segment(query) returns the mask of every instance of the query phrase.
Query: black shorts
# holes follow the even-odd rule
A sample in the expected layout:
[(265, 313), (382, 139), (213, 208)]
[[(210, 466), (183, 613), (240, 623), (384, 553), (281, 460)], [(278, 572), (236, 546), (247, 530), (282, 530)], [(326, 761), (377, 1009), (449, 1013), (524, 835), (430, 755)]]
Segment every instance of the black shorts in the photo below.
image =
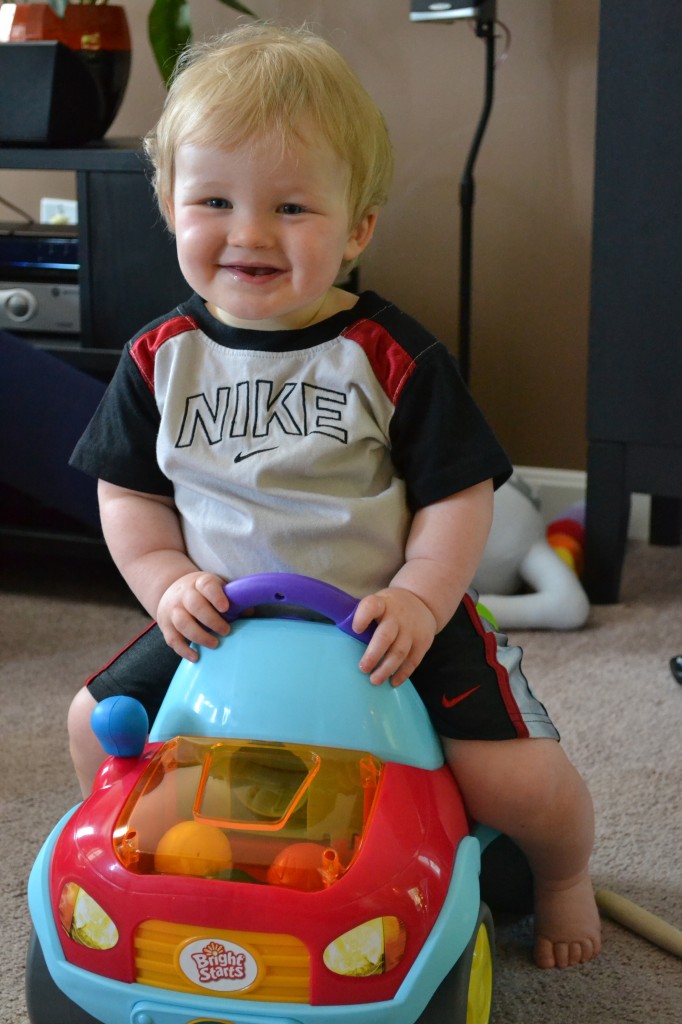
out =
[[(495, 631), (476, 611), (475, 595), (467, 594), (449, 623), (438, 635), (411, 680), (424, 702), (436, 730), (440, 735), (452, 738), (498, 740), (529, 737), (558, 739), (559, 735), (543, 705), (535, 698), (521, 669), (522, 651), (518, 646), (509, 645), (505, 635)], [(182, 660), (166, 644), (157, 625), (153, 624), (85, 683), (96, 701), (123, 693), (136, 698), (144, 705), (152, 725), (174, 672)]]
[(479, 615), (476, 605), (476, 594), (468, 593), (450, 621), (437, 637), (418, 668), (412, 675), (412, 681), (427, 709), (435, 729), (442, 736), (458, 739), (475, 739), (498, 740), (520, 738), (548, 738), (559, 740), (559, 735), (545, 708), (534, 695), (522, 670), (522, 648), (509, 644), (506, 635), (495, 630), (488, 620)]

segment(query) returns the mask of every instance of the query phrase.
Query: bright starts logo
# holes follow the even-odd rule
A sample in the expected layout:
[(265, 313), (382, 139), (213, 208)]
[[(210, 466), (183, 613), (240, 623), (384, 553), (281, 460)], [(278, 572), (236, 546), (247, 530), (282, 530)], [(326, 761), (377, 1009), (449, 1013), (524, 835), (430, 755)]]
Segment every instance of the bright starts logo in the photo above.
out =
[(256, 979), (258, 972), (258, 966), (254, 957), (242, 947), (230, 942), (204, 939), (196, 940), (184, 947), (180, 954), (179, 963), (181, 970), (189, 980), (198, 985), (216, 991), (238, 991), (249, 987)]

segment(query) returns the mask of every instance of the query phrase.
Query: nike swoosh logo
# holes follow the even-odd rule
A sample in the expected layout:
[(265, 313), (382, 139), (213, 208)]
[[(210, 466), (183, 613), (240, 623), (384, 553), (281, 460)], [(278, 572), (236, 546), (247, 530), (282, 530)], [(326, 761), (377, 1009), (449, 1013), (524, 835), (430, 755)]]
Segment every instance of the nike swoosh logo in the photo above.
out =
[(249, 458), (262, 453), (275, 450), (280, 446), (274, 446), (244, 453), (240, 451), (234, 458), (234, 463), (239, 463)]
[(447, 698), (444, 694), (442, 697), (442, 706), (447, 709), (449, 709), (453, 707), (476, 692), (480, 688), (479, 684), (468, 691), (453, 698)]

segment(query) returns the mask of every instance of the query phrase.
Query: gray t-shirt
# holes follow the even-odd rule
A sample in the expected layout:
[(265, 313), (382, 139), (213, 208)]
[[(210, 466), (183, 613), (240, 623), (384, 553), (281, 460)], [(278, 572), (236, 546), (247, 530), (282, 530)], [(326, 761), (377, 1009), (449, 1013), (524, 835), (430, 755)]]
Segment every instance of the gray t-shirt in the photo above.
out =
[(70, 462), (98, 478), (135, 490), (172, 496), (179, 512), (188, 554), (199, 567), (231, 579), (259, 572), (291, 571), (322, 579), (358, 597), (384, 587), (403, 564), (405, 543), (414, 511), (491, 477), (498, 486), (512, 471), (507, 458), (467, 390), (448, 351), (419, 324), (373, 292), (365, 292), (353, 309), (301, 330), (269, 332), (230, 328), (215, 320), (197, 295), (143, 330), (125, 347), (117, 372)]

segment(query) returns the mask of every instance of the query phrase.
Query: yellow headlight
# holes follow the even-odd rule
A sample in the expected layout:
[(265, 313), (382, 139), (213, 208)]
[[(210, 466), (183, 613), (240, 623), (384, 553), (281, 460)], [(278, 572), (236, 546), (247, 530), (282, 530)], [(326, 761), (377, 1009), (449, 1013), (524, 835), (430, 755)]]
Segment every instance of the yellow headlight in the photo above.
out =
[(67, 933), (75, 942), (91, 948), (105, 950), (115, 947), (119, 937), (115, 924), (98, 903), (73, 881), (64, 885), (59, 903), (59, 915), (61, 923)]
[(399, 963), (405, 950), (406, 934), (404, 926), (398, 918), (393, 916), (385, 916), (370, 920), (348, 931), (329, 944), (323, 954), (324, 963), (330, 970), (339, 975), (360, 977), (388, 972)]

